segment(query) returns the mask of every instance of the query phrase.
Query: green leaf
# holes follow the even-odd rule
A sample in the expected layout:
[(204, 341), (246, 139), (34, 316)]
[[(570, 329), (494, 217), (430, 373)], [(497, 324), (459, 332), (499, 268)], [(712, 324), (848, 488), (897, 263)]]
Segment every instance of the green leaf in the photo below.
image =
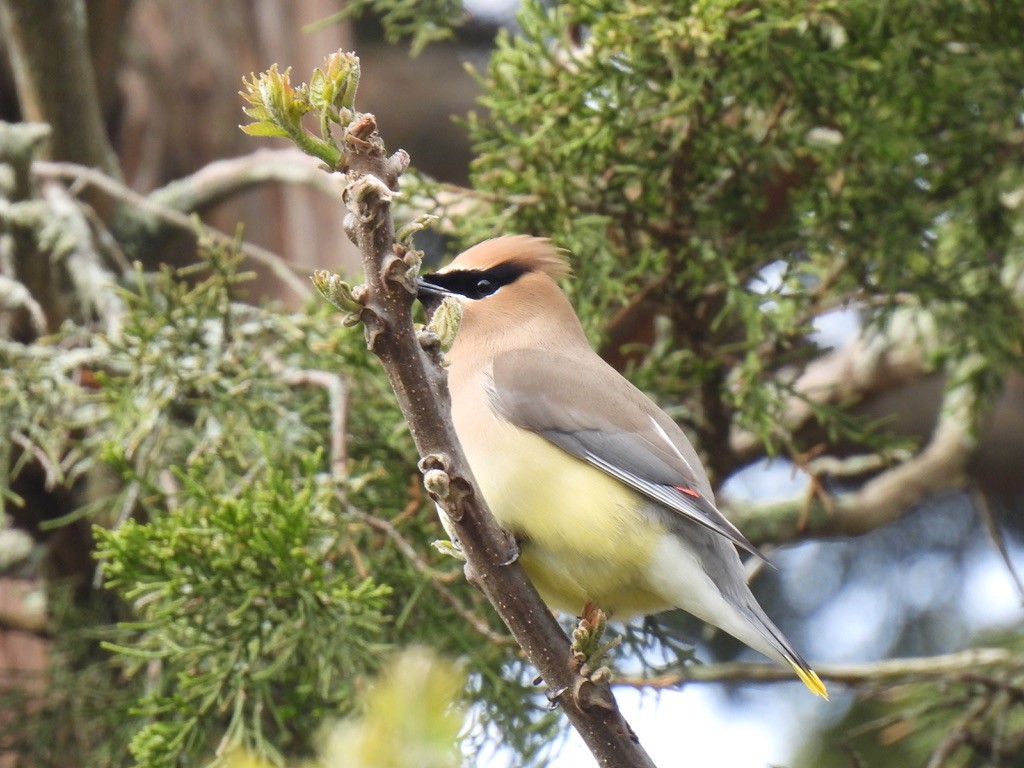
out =
[(289, 135), (287, 131), (270, 122), (257, 122), (246, 125), (239, 126), (242, 131), (247, 134), (253, 136), (286, 137)]

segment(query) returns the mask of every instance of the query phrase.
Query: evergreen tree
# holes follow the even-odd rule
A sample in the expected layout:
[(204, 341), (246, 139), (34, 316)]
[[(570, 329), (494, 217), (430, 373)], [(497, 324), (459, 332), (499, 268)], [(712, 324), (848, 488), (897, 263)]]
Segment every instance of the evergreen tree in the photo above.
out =
[[(404, 177), (399, 225), (423, 212), (442, 214), (436, 228), (458, 243), (511, 232), (549, 236), (573, 255), (572, 298), (595, 345), (690, 430), (718, 485), (765, 456), (783, 456), (814, 472), (814, 495), (778, 505), (722, 504), (758, 544), (863, 532), (892, 521), (933, 492), (965, 488), (1009, 498), (1021, 493), (1005, 414), (1021, 381), (1024, 246), (1024, 155), (1021, 122), (1024, 65), (1024, 10), (1015, 2), (701, 2), (527, 2), (481, 75), (481, 111), (466, 120), (476, 152), (470, 188), (455, 189), (412, 174)], [(430, 546), (442, 535), (421, 483), (413, 443), (361, 332), (313, 299), (297, 310), (250, 299), (239, 243), (201, 233), (197, 263), (183, 268), (142, 268), (170, 238), (145, 203), (91, 181), (88, 200), (77, 200), (39, 158), (45, 128), (3, 125), (0, 139), (0, 505), (9, 553), (25, 529), (40, 539), (71, 536), (81, 561), (48, 563), (46, 624), (31, 630), (51, 638), (47, 684), (3, 684), (0, 747), (19, 765), (189, 765), (345, 763), (384, 721), (399, 726), (390, 738), (401, 744), (419, 710), (403, 708), (393, 676), (408, 680), (427, 710), (444, 712), (460, 697), (472, 722), (465, 754), (501, 740), (527, 765), (550, 759), (559, 722), (489, 604), (463, 580), (460, 563)], [(915, 732), (899, 759), (952, 766), (1010, 754), (1021, 739), (1017, 637), (982, 670), (909, 671), (906, 696), (874, 696), (862, 717)], [(275, 68), (247, 82), (252, 133), (287, 137), (333, 168), (341, 159), (336, 130), (355, 116), (357, 76), (336, 56), (301, 89)], [(348, 14), (374, 9), (394, 36), (413, 34), (416, 47), (444, 35), (464, 17), (460, 6), (383, 1), (349, 3)], [(938, 400), (921, 404), (937, 428), (902, 432), (865, 415), (878, 391), (931, 377), (940, 383)], [(652, 671), (677, 673), (690, 657), (662, 622), (626, 628), (626, 646)], [(841, 308), (856, 308), (862, 328), (852, 359), (814, 344), (815, 321)], [(421, 722), (424, 748), (419, 765), (448, 765), (461, 714)], [(465, 677), (441, 663), (403, 655), (373, 695), (366, 692), (393, 654), (412, 645), (461, 661)], [(1010, 471), (983, 471), (1004, 465), (978, 460), (996, 445)], [(316, 733), (337, 718), (349, 718), (327, 738)], [(300, 117), (319, 110), (313, 131)], [(809, 462), (823, 450), (834, 463)]]

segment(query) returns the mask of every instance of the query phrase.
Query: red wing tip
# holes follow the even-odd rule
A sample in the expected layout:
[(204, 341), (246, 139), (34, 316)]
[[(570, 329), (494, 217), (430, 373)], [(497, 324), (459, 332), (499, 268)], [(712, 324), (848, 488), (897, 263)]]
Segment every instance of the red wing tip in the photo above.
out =
[(676, 490), (691, 497), (696, 498), (701, 498), (700, 494), (692, 489), (684, 486), (675, 485), (671, 486)]

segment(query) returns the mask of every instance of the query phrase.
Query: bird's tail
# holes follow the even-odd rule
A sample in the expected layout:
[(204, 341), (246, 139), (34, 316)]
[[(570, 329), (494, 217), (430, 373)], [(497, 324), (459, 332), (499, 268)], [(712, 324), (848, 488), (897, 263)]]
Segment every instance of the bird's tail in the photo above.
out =
[(725, 631), (769, 658), (790, 667), (811, 692), (827, 700), (827, 690), (818, 676), (809, 666), (760, 607), (750, 590), (736, 548), (723, 537), (694, 523), (679, 527), (684, 535), (671, 535), (662, 538), (649, 567), (648, 578), (655, 591), (665, 596), (666, 601)]
[(803, 662), (787, 658), (786, 660), (799, 678), (812, 693), (821, 697), (827, 701), (828, 697), (827, 689), (817, 674)]
[(742, 610), (754, 628), (769, 645), (770, 649), (751, 644), (755, 648), (770, 656), (788, 664), (808, 689), (816, 695), (828, 700), (827, 689), (819, 677), (789, 642), (751, 596), (751, 602)]

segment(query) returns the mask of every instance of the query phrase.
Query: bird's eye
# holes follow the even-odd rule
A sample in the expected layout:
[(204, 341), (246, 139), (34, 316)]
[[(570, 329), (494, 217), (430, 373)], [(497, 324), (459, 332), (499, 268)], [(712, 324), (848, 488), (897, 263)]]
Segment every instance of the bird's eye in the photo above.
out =
[(496, 285), (490, 280), (486, 278), (482, 278), (475, 284), (475, 292), (478, 297), (483, 297), (494, 293), (498, 286)]

